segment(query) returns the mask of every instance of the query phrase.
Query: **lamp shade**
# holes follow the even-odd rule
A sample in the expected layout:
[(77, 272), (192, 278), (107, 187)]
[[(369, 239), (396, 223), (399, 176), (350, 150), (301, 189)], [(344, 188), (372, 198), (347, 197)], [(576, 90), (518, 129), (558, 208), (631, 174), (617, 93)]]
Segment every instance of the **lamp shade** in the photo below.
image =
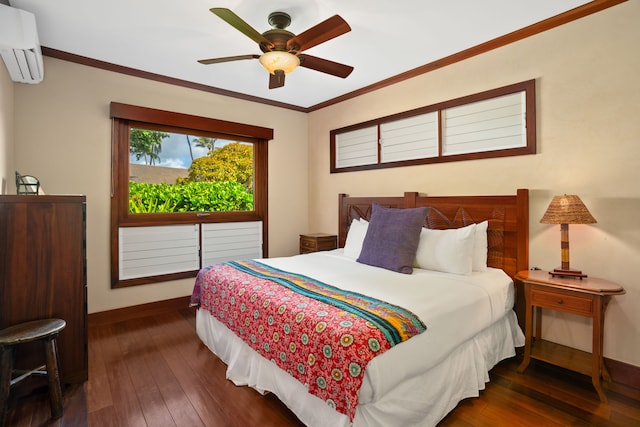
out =
[(289, 73), (295, 69), (300, 63), (299, 57), (291, 53), (283, 51), (269, 51), (260, 56), (259, 60), (261, 64), (269, 73), (274, 74), (276, 70), (281, 70), (285, 73)]
[(554, 196), (547, 209), (539, 223), (548, 224), (592, 224), (597, 222), (577, 195), (563, 195), (561, 196)]

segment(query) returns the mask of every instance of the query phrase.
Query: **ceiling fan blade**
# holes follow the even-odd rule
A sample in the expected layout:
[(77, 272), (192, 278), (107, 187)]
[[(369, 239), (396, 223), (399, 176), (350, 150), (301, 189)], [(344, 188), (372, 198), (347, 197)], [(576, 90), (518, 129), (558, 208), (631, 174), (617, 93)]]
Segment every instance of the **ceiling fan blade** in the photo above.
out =
[(244, 55), (224, 57), (198, 60), (199, 63), (207, 65), (209, 64), (229, 62), (233, 61), (251, 59), (258, 59), (261, 55), (253, 54), (247, 54), (249, 55)]
[(211, 8), (210, 11), (238, 30), (257, 43), (264, 45), (270, 48), (273, 48), (273, 43), (271, 42), (232, 11), (226, 8)]
[(334, 15), (326, 20), (293, 37), (287, 41), (287, 49), (291, 51), (300, 52), (310, 48), (334, 38), (350, 31), (351, 29), (345, 20), (338, 15)]
[(274, 74), (269, 74), (269, 89), (280, 88), (278, 87), (283, 87), (285, 83), (285, 75), (284, 71), (280, 70), (276, 70)]
[(328, 60), (304, 54), (298, 55), (300, 62), (300, 66), (343, 78), (346, 78), (353, 71), (354, 67), (342, 64)]

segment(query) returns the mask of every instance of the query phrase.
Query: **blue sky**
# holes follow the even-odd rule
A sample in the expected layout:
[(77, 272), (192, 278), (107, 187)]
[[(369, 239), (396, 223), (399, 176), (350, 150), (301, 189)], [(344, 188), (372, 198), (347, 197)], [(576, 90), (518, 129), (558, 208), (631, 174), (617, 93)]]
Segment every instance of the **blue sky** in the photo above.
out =
[[(191, 163), (191, 159), (187, 143), (187, 139), (186, 134), (170, 133), (170, 136), (162, 141), (162, 149), (159, 154), (160, 158), (160, 162), (155, 164), (157, 166), (162, 166), (176, 168), (181, 168), (188, 169)], [(191, 143), (194, 158), (201, 157), (207, 155), (207, 149), (195, 146), (194, 140), (199, 137), (190, 135), (189, 139)], [(136, 160), (135, 155), (130, 155), (130, 163), (135, 164), (145, 164), (144, 159)], [(216, 140), (216, 146), (219, 147), (233, 141)]]

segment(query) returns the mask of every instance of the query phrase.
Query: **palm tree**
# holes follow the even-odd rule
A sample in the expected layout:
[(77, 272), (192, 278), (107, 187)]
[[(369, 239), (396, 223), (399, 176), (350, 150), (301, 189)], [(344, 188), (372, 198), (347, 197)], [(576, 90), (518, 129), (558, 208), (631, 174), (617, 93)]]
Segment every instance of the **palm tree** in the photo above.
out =
[(203, 137), (199, 137), (195, 139), (196, 145), (198, 147), (205, 148), (210, 152), (216, 149), (215, 145), (218, 139), (219, 138)]
[(134, 128), (131, 128), (130, 133), (130, 153), (135, 155), (137, 161), (144, 157), (145, 164), (149, 165), (153, 165), (160, 160), (160, 153), (162, 149), (162, 139), (169, 137), (169, 134), (164, 132), (158, 131)]
[(194, 158), (193, 156), (193, 152), (190, 139), (189, 137), (190, 136), (185, 134), (186, 139), (187, 141), (187, 145), (188, 145), (191, 162), (193, 162)]

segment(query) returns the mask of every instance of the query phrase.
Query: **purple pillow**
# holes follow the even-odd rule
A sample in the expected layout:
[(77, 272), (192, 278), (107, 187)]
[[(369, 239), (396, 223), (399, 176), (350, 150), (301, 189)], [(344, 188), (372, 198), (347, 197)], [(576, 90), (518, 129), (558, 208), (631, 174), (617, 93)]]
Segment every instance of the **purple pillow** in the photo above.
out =
[(379, 267), (405, 274), (412, 274), (413, 266), (419, 241), (421, 229), (424, 224), (428, 209), (427, 207), (406, 209), (388, 208), (372, 203), (372, 213), (367, 231), (363, 243), (361, 252), (357, 261), (361, 263)]

